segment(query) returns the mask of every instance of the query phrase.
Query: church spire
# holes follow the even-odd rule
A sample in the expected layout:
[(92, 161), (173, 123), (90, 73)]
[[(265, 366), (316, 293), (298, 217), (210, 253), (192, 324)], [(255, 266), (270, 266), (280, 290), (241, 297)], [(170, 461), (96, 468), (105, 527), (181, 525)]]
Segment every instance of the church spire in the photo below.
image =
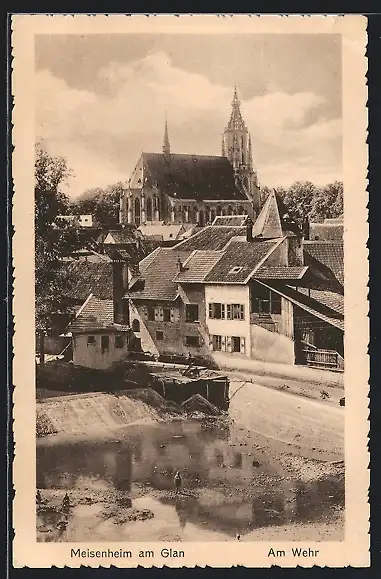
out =
[(228, 129), (237, 130), (237, 129), (241, 130), (245, 130), (246, 128), (245, 124), (242, 117), (240, 109), (240, 101), (238, 95), (237, 88), (235, 85), (233, 99), (231, 104), (232, 110), (229, 122), (227, 127)]
[(163, 147), (163, 153), (165, 156), (169, 156), (170, 154), (170, 146), (168, 132), (168, 126), (167, 119), (166, 117), (165, 122), (164, 138)]

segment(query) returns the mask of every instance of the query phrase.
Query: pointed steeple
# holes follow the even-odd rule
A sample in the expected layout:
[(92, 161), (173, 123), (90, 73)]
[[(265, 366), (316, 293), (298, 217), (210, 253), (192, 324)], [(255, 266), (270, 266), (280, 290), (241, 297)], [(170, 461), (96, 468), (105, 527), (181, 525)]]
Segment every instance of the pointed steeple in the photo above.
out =
[(238, 97), (238, 93), (235, 85), (233, 99), (231, 104), (232, 106), (232, 110), (229, 122), (227, 128), (235, 130), (239, 129), (242, 130), (247, 130), (241, 114), (240, 107), (240, 101)]
[(170, 154), (170, 146), (168, 132), (168, 127), (167, 118), (165, 118), (165, 128), (164, 133), (163, 150), (162, 148), (164, 156), (169, 156)]
[(221, 149), (221, 153), (222, 157), (225, 157), (226, 156), (225, 147), (224, 135), (222, 135)]

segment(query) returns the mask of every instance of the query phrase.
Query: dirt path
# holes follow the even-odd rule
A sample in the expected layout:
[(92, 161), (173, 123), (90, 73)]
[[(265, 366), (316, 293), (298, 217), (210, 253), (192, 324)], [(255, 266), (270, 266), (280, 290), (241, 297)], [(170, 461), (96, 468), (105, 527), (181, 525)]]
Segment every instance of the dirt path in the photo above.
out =
[(249, 383), (243, 386), (243, 381), (231, 381), (230, 386), (231, 403), (229, 413), (232, 420), (246, 429), (271, 440), (275, 446), (280, 444), (284, 453), (285, 446), (308, 458), (316, 458), (322, 460), (342, 460), (344, 456), (344, 408), (339, 406), (327, 405), (322, 402), (305, 398), (257, 384)]

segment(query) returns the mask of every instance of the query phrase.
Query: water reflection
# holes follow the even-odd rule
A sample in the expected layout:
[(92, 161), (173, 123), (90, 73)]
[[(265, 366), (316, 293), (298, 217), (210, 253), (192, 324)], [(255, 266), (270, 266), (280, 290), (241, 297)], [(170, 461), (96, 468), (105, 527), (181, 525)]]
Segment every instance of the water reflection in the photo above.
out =
[[(329, 516), (334, 505), (342, 504), (344, 499), (344, 482), (333, 479), (310, 482), (304, 482), (283, 471), (279, 463), (256, 446), (247, 433), (244, 445), (234, 429), (206, 427), (197, 422), (175, 423), (131, 428), (120, 434), (118, 441), (85, 441), (50, 445), (45, 440), (37, 449), (37, 482), (39, 488), (110, 490), (115, 491), (114, 503), (120, 507), (135, 506), (138, 499), (131, 499), (131, 493), (138, 484), (155, 493), (154, 505), (172, 508), (180, 532), (187, 533), (188, 524), (225, 533), (233, 537), (237, 532), (244, 533), (251, 529), (273, 525), (283, 525), (293, 521), (308, 522)], [(181, 471), (183, 481), (180, 496), (175, 496), (173, 476), (177, 470)], [(40, 513), (40, 521), (51, 522), (52, 513)], [(112, 539), (112, 532), (109, 528), (107, 538)]]

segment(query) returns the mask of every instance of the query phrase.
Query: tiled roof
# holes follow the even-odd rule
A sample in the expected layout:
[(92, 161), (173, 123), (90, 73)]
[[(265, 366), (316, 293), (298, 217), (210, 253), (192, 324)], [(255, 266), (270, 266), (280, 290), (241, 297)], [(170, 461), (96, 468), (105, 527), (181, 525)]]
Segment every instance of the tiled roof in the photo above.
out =
[(266, 282), (258, 281), (284, 297), (288, 298), (293, 303), (314, 316), (344, 331), (344, 315), (312, 297), (310, 297), (306, 294), (295, 290), (286, 285), (278, 284), (275, 282)]
[(111, 260), (105, 260), (93, 262), (80, 259), (66, 262), (64, 266), (67, 270), (72, 281), (69, 294), (71, 299), (84, 301), (91, 293), (99, 299), (112, 299), (113, 291), (113, 279), (112, 264)]
[(109, 234), (113, 239), (115, 244), (128, 244), (135, 243), (137, 238), (135, 226), (130, 226), (128, 225), (123, 228), (115, 230), (109, 230), (103, 242), (107, 241), (106, 240)]
[(113, 311), (113, 300), (105, 300), (99, 299), (92, 295), (91, 294), (77, 313), (75, 320), (68, 326), (67, 331), (74, 333), (103, 329), (113, 329), (122, 331), (126, 331), (130, 328), (127, 326), (119, 324), (114, 324)]
[(222, 250), (231, 239), (236, 236), (245, 236), (246, 240), (246, 227), (226, 226), (214, 227), (216, 226), (208, 226), (203, 229), (192, 236), (188, 239), (176, 245), (173, 249), (184, 251), (205, 250), (210, 250), (214, 251), (218, 250)]
[[(335, 311), (341, 314), (344, 314), (344, 296), (341, 294), (335, 292), (319, 290), (311, 289), (310, 292), (310, 297), (321, 303), (326, 306)], [(308, 295), (308, 288), (299, 288), (298, 291)]]
[(153, 183), (155, 182), (160, 190), (170, 196), (178, 199), (213, 200), (247, 200), (246, 195), (238, 189), (235, 183), (233, 168), (228, 159), (224, 157), (197, 155), (171, 154), (168, 160), (162, 153), (142, 153), (143, 163), (147, 168)]
[(178, 271), (178, 260), (184, 262), (189, 256), (191, 252), (185, 251), (176, 251), (175, 248), (161, 248), (154, 251), (155, 255), (148, 256), (150, 262), (140, 262), (140, 276), (125, 295), (127, 297), (131, 297), (135, 299), (141, 299), (145, 300), (149, 299), (169, 301), (173, 301), (177, 295), (177, 283), (173, 279)]
[(264, 265), (259, 267), (255, 274), (255, 279), (273, 279), (294, 280), (298, 280), (302, 278), (306, 272), (308, 268), (307, 266), (294, 266), (290, 267), (282, 266), (268, 266)]
[(310, 238), (313, 240), (320, 240), (324, 241), (333, 240), (342, 240), (344, 231), (344, 223), (310, 223)]
[[(255, 269), (267, 255), (273, 249), (278, 245), (279, 241), (263, 241), (257, 242), (237, 241), (233, 240), (229, 244), (216, 264), (205, 277), (205, 282), (214, 283), (244, 283)], [(237, 268), (236, 271), (232, 268)]]
[(161, 223), (157, 224), (147, 224), (139, 226), (139, 231), (145, 236), (149, 237), (154, 236), (152, 237), (160, 236), (164, 241), (175, 240), (177, 239), (179, 235), (184, 229), (182, 224), (168, 224)]
[(207, 274), (218, 261), (221, 256), (221, 252), (196, 250), (196, 251), (192, 253), (188, 259), (183, 265), (185, 270), (176, 274), (174, 281), (185, 283), (201, 283)]
[(221, 216), (216, 216), (212, 224), (214, 226), (224, 225), (227, 226), (242, 226), (246, 223), (247, 215), (231, 215), (223, 216), (219, 215)]
[(315, 260), (321, 263), (329, 269), (340, 283), (344, 286), (344, 247), (342, 241), (306, 241), (304, 243), (305, 265), (313, 265), (314, 261)]

